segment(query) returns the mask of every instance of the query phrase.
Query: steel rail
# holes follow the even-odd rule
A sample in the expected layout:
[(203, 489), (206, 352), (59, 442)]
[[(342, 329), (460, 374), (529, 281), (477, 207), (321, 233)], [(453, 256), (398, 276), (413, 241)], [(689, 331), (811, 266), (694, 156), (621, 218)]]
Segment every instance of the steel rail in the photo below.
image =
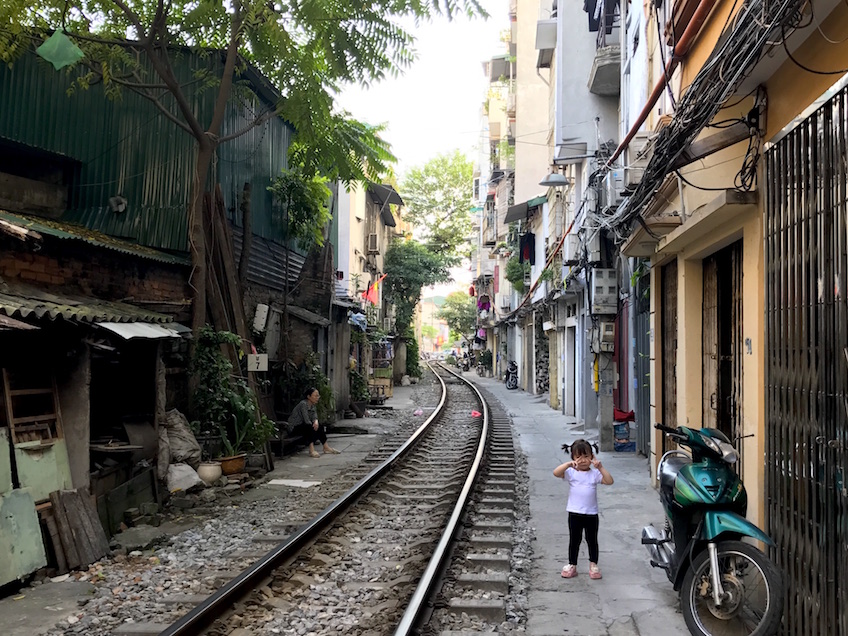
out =
[(429, 427), (442, 413), (446, 404), (447, 390), (444, 380), (434, 372), (441, 385), (442, 395), (435, 409), (416, 431), (394, 453), (321, 512), (311, 521), (299, 529), (284, 542), (279, 544), (267, 554), (222, 587), (170, 626), (160, 632), (159, 636), (198, 636), (236, 602), (241, 599), (276, 569), (295, 555), (325, 530), (391, 468), (396, 461), (410, 450)]
[(481, 466), (489, 435), (489, 410), (487, 402), (474, 384), (457, 373), (441, 365), (444, 370), (458, 378), (472, 389), (480, 402), (482, 410), (482, 429), (474, 461), (449, 519), (443, 530), (443, 534), (395, 631), (395, 636), (409, 636), (417, 626), (427, 603), (432, 597), (435, 586), (446, 566), (450, 555), (450, 550), (460, 526), (460, 521), (464, 514)]

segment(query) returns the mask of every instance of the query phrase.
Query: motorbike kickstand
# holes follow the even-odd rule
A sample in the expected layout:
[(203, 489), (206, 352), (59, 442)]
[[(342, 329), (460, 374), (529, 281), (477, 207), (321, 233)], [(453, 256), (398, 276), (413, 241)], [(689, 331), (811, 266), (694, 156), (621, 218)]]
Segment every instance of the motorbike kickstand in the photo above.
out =
[(724, 591), (722, 587), (721, 582), (718, 564), (717, 547), (715, 543), (711, 542), (708, 545), (708, 549), (711, 573), (713, 592), (713, 597), (716, 607), (720, 607), (724, 596)]

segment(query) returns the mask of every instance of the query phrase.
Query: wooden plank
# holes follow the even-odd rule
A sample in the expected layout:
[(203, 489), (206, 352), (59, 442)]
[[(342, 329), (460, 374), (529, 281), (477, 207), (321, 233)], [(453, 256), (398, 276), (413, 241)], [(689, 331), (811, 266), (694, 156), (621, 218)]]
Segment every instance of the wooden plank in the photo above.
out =
[(41, 422), (49, 420), (56, 421), (58, 416), (54, 413), (49, 413), (51, 414), (46, 414), (33, 416), (29, 416), (21, 418), (12, 418), (11, 421), (15, 424), (22, 424), (32, 422)]
[(110, 553), (109, 541), (104, 529), (99, 519), (94, 502), (90, 496), (81, 492), (80, 495), (83, 502), (85, 512), (88, 519), (88, 525), (91, 527), (93, 535), (93, 546), (98, 559)]
[(64, 507), (60, 499), (60, 491), (52, 491), (49, 496), (51, 502), (53, 506), (53, 513), (55, 517), (63, 551), (65, 555), (68, 567), (72, 569), (78, 568), (81, 563), (80, 556), (76, 546), (76, 540), (74, 536), (74, 530), (69, 521)]
[(52, 395), (54, 389), (50, 388), (37, 388), (35, 389), (16, 389), (10, 390), (10, 396), (16, 396), (47, 395), (48, 394)]
[(54, 553), (56, 557), (58, 574), (63, 574), (68, 572), (68, 567), (61, 541), (55, 517), (51, 508), (43, 512), (43, 518), (47, 527)]
[(83, 567), (95, 562), (101, 557), (97, 555), (96, 545), (97, 541), (83, 500), (78, 491), (62, 491), (61, 498), (69, 519), (80, 530), (75, 536)]

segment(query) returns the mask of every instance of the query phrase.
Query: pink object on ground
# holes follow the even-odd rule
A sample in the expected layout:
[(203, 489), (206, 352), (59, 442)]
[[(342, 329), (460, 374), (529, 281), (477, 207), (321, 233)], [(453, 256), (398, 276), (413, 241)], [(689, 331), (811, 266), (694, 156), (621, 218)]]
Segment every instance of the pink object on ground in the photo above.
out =
[(472, 410), (471, 413), (472, 417), (481, 417), (482, 415), (483, 414), (475, 410)]
[(589, 571), (589, 575), (591, 579), (601, 579), (602, 577), (599, 567), (595, 564), (590, 564)]
[(567, 564), (569, 565), (564, 566), (561, 574), (562, 578), (572, 578), (577, 576), (577, 571), (575, 565)]

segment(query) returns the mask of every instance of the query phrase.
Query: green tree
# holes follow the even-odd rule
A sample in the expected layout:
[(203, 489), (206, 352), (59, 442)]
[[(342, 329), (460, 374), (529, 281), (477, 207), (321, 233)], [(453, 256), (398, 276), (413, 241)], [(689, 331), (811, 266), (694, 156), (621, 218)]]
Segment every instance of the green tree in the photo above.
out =
[(443, 258), (429, 250), (428, 248), (414, 240), (395, 240), (388, 249), (384, 259), (385, 283), (385, 290), (388, 300), (394, 305), (396, 314), (395, 327), (397, 333), (404, 334), (411, 325), (414, 309), (420, 299), (422, 289), (426, 286), (450, 280), (450, 274)]
[(447, 296), (444, 304), (438, 313), (438, 317), (446, 322), (451, 331), (468, 340), (472, 340), (477, 322), (477, 311), (475, 299), (464, 292), (453, 292)]
[[(163, 116), (196, 140), (195, 174), (187, 207), (194, 296), (192, 324), (196, 334), (206, 321), (207, 248), (202, 200), (212, 159), (218, 147), (278, 115), (292, 123), (297, 131), (290, 164), (302, 167), (308, 175), (319, 173), (348, 182), (365, 179), (385, 167), (392, 158), (388, 145), (379, 138), (380, 129), (352, 120), (334, 109), (334, 96), (344, 82), (367, 85), (411, 65), (413, 37), (398, 23), (401, 18), (429, 19), (439, 14), (487, 15), (477, 0), (374, 0), (365, 4), (359, 0), (202, 0), (194, 3), (181, 0), (11, 0), (0, 4), (0, 62), (10, 64), (22, 53), (41, 44), (51, 32), (66, 45), (72, 43), (82, 58), (75, 76), (77, 89), (85, 89), (98, 83), (108, 97), (119, 100), (122, 90), (132, 91), (150, 100)], [(222, 127), (229, 98), (239, 87), (248, 64), (258, 68), (283, 97), (273, 108), (259, 109), (244, 129), (222, 136)], [(186, 47), (203, 51), (210, 62), (207, 69), (195, 69), (195, 80), (181, 85), (173, 66)], [(215, 90), (214, 111), (202, 118), (194, 90)]]
[(439, 333), (437, 328), (431, 325), (422, 325), (422, 337), (429, 339), (434, 340), (438, 337)]
[(446, 256), (452, 266), (468, 253), (467, 240), (471, 231), (472, 221), (470, 209), (473, 192), (473, 163), (457, 149), (451, 154), (439, 155), (421, 167), (412, 168), (402, 183), (401, 193), (405, 202), (405, 218), (422, 231), (422, 241), (433, 251)]

